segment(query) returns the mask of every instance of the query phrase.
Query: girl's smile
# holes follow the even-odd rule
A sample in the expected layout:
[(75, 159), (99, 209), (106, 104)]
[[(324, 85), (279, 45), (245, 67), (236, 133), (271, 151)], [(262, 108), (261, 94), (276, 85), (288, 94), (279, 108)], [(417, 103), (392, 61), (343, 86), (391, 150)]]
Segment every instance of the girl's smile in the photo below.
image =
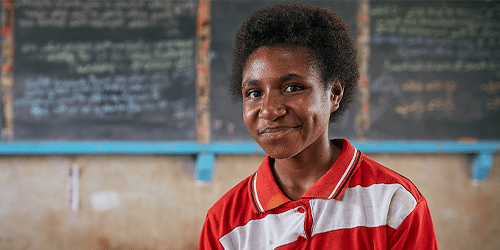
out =
[(273, 127), (269, 127), (265, 129), (261, 132), (259, 133), (261, 136), (265, 136), (270, 138), (274, 138), (276, 139), (285, 135), (295, 130), (300, 129), (301, 125), (299, 125), (294, 127), (290, 126), (283, 126)]

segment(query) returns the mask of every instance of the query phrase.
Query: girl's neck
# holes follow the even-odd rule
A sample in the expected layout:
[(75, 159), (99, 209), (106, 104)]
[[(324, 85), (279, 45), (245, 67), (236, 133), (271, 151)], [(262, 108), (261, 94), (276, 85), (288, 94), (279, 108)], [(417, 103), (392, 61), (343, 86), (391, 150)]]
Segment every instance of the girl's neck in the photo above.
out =
[(299, 154), (293, 157), (286, 159), (276, 159), (272, 165), (273, 171), (277, 182), (284, 193), (286, 195), (293, 200), (297, 200), (315, 183), (330, 169), (340, 153), (340, 148), (328, 140), (324, 145), (313, 146), (303, 151)]

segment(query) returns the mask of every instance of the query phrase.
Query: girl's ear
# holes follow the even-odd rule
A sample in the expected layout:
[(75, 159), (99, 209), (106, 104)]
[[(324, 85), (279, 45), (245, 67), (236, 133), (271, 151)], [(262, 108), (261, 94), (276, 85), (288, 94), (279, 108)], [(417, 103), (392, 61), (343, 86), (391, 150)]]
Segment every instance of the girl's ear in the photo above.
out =
[(331, 113), (337, 110), (339, 107), (340, 102), (343, 96), (343, 91), (344, 89), (342, 85), (339, 80), (335, 80), (333, 81), (332, 81), (330, 86), (331, 96), (330, 100), (331, 102), (331, 108), (330, 113)]

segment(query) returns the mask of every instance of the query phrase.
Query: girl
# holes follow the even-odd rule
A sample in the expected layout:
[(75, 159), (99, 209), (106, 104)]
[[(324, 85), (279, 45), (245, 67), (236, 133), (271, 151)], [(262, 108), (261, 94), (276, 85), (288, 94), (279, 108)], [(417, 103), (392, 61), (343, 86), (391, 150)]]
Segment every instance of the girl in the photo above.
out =
[(208, 211), (198, 249), (438, 249), (432, 222), (426, 200), (409, 180), (375, 162), (354, 147), (345, 139), (332, 140), (328, 139), (328, 124), (338, 119), (346, 110), (353, 99), (358, 76), (355, 51), (352, 38), (345, 23), (332, 11), (300, 4), (285, 3), (257, 11), (241, 27), (236, 37), (232, 78), (232, 89), (234, 94), (242, 99), (244, 121), (251, 135), (267, 154), (258, 171), (233, 188)]

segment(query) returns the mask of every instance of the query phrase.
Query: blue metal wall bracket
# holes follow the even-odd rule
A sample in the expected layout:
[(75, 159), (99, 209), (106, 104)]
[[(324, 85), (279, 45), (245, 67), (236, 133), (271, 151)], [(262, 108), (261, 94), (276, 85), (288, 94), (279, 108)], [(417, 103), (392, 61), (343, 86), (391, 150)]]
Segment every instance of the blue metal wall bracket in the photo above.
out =
[(212, 181), (214, 165), (215, 163), (215, 155), (211, 153), (207, 153), (203, 152), (197, 155), (197, 156), (195, 168), (195, 176), (196, 180), (202, 181), (205, 182), (210, 182)]
[[(100, 141), (96, 142), (82, 141), (73, 141), (69, 142), (59, 141), (37, 142), (0, 142), (0, 155), (47, 155), (52, 154), (64, 155), (87, 154), (91, 155), (96, 154), (159, 154), (182, 155), (196, 155), (195, 172), (195, 179), (209, 183), (212, 179), (216, 155), (235, 154), (265, 154), (256, 142), (221, 142), (205, 143), (176, 141), (164, 142), (138, 141)], [(354, 146), (365, 153), (403, 153), (407, 154), (418, 153), (432, 154), (437, 153), (469, 154), (476, 155), (472, 164), (471, 176), (473, 180), (485, 181), (493, 164), (494, 154), (500, 150), (500, 141), (463, 142), (449, 141), (351, 141)]]
[(472, 164), (472, 174), (471, 172), (472, 179), (480, 181), (485, 181), (492, 167), (493, 163), (493, 153), (495, 152), (481, 152), (477, 155), (476, 155)]

